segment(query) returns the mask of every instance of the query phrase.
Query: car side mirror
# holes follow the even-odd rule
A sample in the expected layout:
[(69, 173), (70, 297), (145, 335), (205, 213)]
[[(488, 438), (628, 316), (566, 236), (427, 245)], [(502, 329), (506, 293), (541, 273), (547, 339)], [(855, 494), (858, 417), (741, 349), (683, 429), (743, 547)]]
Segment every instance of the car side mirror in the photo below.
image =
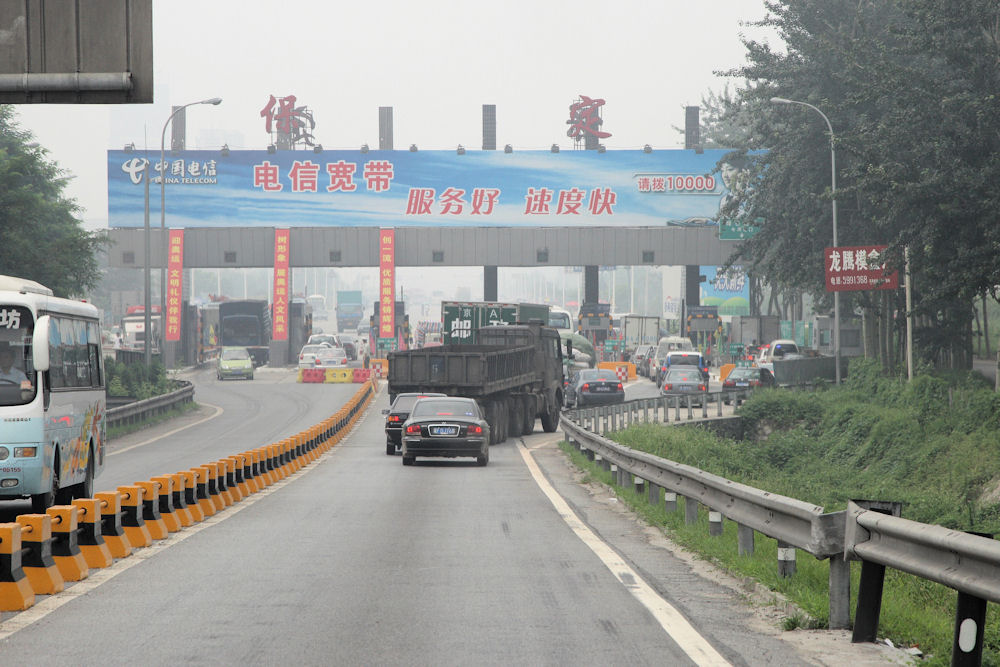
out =
[(390, 411), (387, 407), (387, 409), (383, 409), (381, 412), (382, 415), (387, 415), (391, 412)]

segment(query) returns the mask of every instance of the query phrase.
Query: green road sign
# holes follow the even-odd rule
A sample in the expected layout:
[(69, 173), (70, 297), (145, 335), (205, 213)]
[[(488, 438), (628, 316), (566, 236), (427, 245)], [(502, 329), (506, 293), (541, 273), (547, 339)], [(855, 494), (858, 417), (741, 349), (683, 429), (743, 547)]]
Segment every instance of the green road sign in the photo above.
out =
[(756, 218), (753, 224), (729, 223), (720, 223), (719, 228), (719, 240), (743, 240), (748, 239), (755, 235), (759, 230), (760, 226), (763, 222), (763, 218)]
[(731, 355), (742, 355), (744, 347), (743, 344), (739, 343), (730, 342), (728, 345), (728, 353)]

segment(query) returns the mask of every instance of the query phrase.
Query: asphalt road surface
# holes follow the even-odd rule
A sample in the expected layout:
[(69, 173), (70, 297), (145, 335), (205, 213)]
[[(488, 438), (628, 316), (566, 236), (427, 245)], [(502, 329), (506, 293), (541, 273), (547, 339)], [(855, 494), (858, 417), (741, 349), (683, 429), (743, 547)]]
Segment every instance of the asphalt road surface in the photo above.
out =
[[(399, 457), (385, 456), (382, 409), (388, 405), (384, 389), (352, 434), (314, 464), (210, 518), (123, 559), (54, 596), (38, 596), (36, 605), (25, 612), (0, 614), (0, 664), (37, 665), (299, 664), (306, 665), (733, 665), (883, 664), (886, 658), (875, 646), (850, 646), (844, 634), (779, 633), (776, 619), (766, 620), (718, 576), (702, 576), (705, 567), (676, 554), (659, 533), (633, 519), (606, 490), (585, 482), (557, 447), (559, 434), (536, 433), (493, 446), (488, 467), (477, 467), (473, 460), (423, 460), (404, 468)], [(104, 489), (183, 469), (287, 437), (335, 412), (357, 386), (295, 384), (293, 371), (260, 371), (252, 382), (218, 382), (210, 371), (193, 372), (200, 411), (112, 443), (108, 467), (95, 486)]]

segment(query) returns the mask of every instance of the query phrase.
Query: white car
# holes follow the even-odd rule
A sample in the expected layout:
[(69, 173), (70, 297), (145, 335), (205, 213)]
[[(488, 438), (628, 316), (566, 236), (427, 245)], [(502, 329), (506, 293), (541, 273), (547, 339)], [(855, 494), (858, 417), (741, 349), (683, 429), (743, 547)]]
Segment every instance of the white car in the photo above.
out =
[(325, 344), (317, 344), (311, 345), (307, 344), (301, 350), (299, 356), (298, 367), (301, 369), (324, 368), (342, 368), (347, 367), (348, 360), (346, 352), (341, 348), (335, 347)]
[(333, 347), (342, 347), (336, 334), (321, 333), (319, 334), (311, 334), (305, 345), (316, 345), (325, 343)]

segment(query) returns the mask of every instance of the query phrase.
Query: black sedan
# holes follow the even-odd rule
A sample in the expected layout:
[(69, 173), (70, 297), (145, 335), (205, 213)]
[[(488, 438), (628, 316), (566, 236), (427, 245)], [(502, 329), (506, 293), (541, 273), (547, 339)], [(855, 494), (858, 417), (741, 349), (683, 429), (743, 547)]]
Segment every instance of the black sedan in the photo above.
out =
[(574, 380), (566, 391), (567, 401), (572, 403), (576, 407), (584, 407), (588, 405), (604, 405), (624, 402), (625, 396), (624, 386), (614, 370), (586, 369), (578, 372)]
[(477, 403), (473, 399), (453, 397), (418, 398), (411, 411), (409, 418), (402, 426), (402, 465), (412, 465), (417, 457), (475, 457), (478, 465), (485, 466), (489, 460), (490, 429)]
[[(775, 386), (775, 379), (772, 373), (766, 368), (752, 367), (748, 368), (744, 367), (739, 367), (732, 370), (726, 377), (722, 384), (723, 391), (730, 390), (742, 390), (753, 389), (762, 387), (766, 388)], [(725, 401), (728, 405), (730, 401), (728, 398)]]
[(386, 455), (395, 455), (397, 449), (401, 446), (401, 435), (403, 423), (408, 419), (411, 410), (417, 399), (428, 397), (442, 397), (446, 394), (434, 393), (402, 393), (397, 395), (390, 408), (383, 410), (381, 414), (386, 415), (385, 429), (386, 437)]

